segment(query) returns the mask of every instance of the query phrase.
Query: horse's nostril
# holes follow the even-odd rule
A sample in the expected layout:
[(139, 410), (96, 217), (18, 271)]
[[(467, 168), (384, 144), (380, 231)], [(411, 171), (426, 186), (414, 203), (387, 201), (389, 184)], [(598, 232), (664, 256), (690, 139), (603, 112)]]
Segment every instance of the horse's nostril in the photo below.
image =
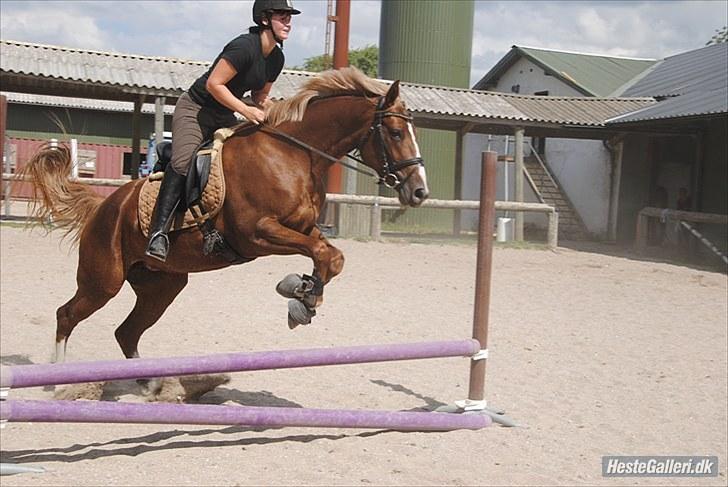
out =
[(428, 195), (427, 191), (423, 188), (419, 188), (414, 191), (414, 193), (415, 197), (420, 200), (424, 200)]

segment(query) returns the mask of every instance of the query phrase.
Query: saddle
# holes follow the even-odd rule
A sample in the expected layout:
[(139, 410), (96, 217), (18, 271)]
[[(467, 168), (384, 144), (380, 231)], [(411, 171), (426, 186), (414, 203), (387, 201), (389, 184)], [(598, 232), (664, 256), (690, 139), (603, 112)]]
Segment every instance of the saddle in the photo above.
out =
[[(212, 141), (200, 147), (194, 157), (195, 161), (190, 167), (187, 177), (185, 193), (183, 200), (185, 212), (176, 212), (170, 232), (184, 230), (201, 225), (219, 213), (225, 198), (225, 185), (222, 167), (222, 148), (224, 141), (235, 132), (227, 127), (216, 131)], [(151, 219), (163, 175), (164, 166), (171, 160), (171, 142), (162, 142), (157, 147), (158, 163), (154, 169), (162, 171), (151, 174), (143, 184), (140, 192), (138, 206), (138, 219), (143, 235), (148, 238)]]

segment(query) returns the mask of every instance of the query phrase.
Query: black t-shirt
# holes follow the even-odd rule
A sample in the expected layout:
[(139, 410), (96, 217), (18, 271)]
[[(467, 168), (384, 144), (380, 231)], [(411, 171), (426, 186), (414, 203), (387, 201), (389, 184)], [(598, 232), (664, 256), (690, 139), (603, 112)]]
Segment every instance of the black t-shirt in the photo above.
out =
[(208, 71), (196, 80), (188, 90), (190, 97), (197, 103), (223, 115), (231, 115), (232, 111), (216, 101), (206, 88), (206, 83), (212, 71), (221, 58), (225, 59), (236, 69), (237, 74), (225, 85), (236, 98), (242, 98), (247, 91), (256, 91), (262, 89), (266, 83), (275, 81), (279, 75), (284, 65), (284, 56), (282, 50), (276, 45), (267, 58), (263, 56), (260, 35), (255, 33), (242, 34), (228, 43), (217, 57)]

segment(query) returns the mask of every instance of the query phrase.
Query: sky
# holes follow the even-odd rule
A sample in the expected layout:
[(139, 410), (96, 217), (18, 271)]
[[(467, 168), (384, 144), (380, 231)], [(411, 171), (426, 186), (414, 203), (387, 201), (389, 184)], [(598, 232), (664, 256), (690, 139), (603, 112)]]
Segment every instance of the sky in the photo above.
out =
[[(495, 1), (475, 0), (471, 72), (471, 85), (478, 81), (513, 45), (642, 58), (660, 58), (703, 47), (716, 31), (728, 23), (728, 0), (608, 1)], [(26, 1), (0, 0), (0, 38), (4, 39), (95, 50), (206, 61), (212, 61), (227, 42), (251, 25), (252, 0), (222, 1), (109, 1)], [(324, 52), (327, 2), (323, 0), (293, 0), (301, 15), (294, 17), (292, 33), (285, 45), (286, 67), (301, 66), (305, 59)], [(379, 40), (380, 0), (351, 0), (350, 49), (377, 45)], [(425, 2), (430, 0), (400, 0), (414, 2)]]

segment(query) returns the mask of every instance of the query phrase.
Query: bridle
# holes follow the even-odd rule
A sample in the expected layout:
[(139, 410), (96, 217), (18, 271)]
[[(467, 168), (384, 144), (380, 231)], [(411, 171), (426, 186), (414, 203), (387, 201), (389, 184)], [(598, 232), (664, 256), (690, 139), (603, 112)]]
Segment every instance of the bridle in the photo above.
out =
[[(392, 189), (398, 190), (410, 177), (401, 180), (396, 172), (413, 165), (425, 166), (422, 157), (391, 161), (392, 157), (384, 139), (383, 119), (387, 117), (397, 117), (410, 122), (414, 119), (411, 115), (384, 110), (385, 97), (381, 96), (378, 100), (373, 122), (369, 129), (359, 142), (355, 148), (361, 153), (361, 148), (374, 133), (376, 144), (382, 166), (382, 173), (374, 175), (360, 168), (346, 163), (294, 137), (268, 125), (261, 124), (261, 128), (277, 135), (332, 162), (337, 163), (356, 171), (377, 178), (377, 184), (383, 184)], [(347, 154), (344, 156), (363, 164), (365, 163), (361, 158)]]
[(382, 170), (383, 174), (378, 175), (378, 184), (383, 184), (388, 187), (397, 190), (408, 178), (402, 181), (397, 174), (397, 172), (407, 167), (414, 165), (419, 165), (424, 167), (424, 162), (422, 158), (418, 157), (402, 160), (397, 160), (391, 161), (392, 157), (384, 140), (384, 132), (383, 122), (385, 117), (397, 117), (406, 120), (409, 124), (413, 119), (412, 115), (387, 111), (383, 109), (385, 101), (385, 97), (381, 96), (378, 101), (373, 124), (357, 146), (360, 151), (362, 147), (373, 133), (376, 135), (375, 141), (378, 148), (380, 159), (382, 163)]

